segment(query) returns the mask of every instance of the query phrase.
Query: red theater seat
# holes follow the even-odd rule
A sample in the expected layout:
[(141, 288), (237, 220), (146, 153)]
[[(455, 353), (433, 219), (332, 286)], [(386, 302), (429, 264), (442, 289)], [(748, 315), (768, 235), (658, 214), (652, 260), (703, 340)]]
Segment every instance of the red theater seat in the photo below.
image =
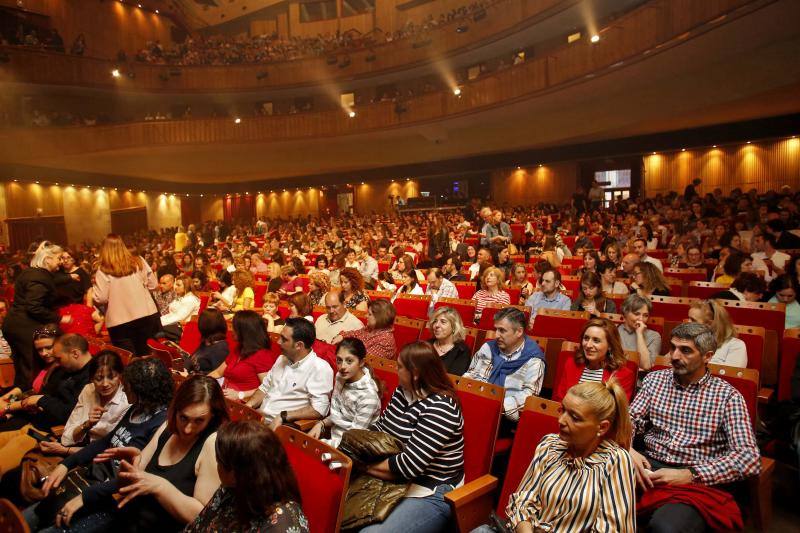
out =
[(461, 404), (464, 421), (464, 434), (465, 446), (464, 455), (465, 481), (467, 482), (489, 473), (494, 453), (494, 448), (503, 408), (504, 388), (461, 376), (454, 376), (450, 376), (456, 388)]
[(434, 305), (434, 309), (437, 309), (441, 307), (451, 307), (459, 314), (464, 324), (469, 325), (474, 323), (474, 318), (476, 307), (476, 302), (470, 299), (440, 298)]
[(200, 347), (201, 337), (196, 320), (191, 320), (183, 326), (182, 335), (179, 344), (182, 349), (191, 354), (192, 354)]
[(431, 297), (423, 295), (412, 295), (400, 294), (394, 301), (394, 305), (398, 316), (423, 320), (427, 320), (428, 312), (431, 302)]
[(468, 300), (472, 298), (477, 289), (476, 283), (473, 281), (458, 282), (453, 282), (458, 292), (459, 298)]
[(381, 400), (382, 406), (382, 410), (386, 408), (399, 382), (397, 371), (397, 364), (395, 360), (391, 360), (376, 356), (368, 355), (366, 360), (374, 377), (381, 381), (383, 386), (383, 394)]
[(727, 290), (731, 285), (704, 281), (689, 281), (687, 296), (691, 298), (707, 299), (719, 292)]
[(420, 337), (425, 326), (425, 322), (421, 320), (417, 320), (406, 318), (401, 316), (396, 318), (395, 321), (393, 331), (398, 352), (407, 344), (417, 341)]
[(559, 338), (574, 342), (577, 342), (584, 325), (589, 318), (588, 312), (574, 311), (565, 311), (553, 309), (540, 309), (534, 321), (531, 334), (535, 336), (553, 338)]
[(525, 315), (526, 324), (530, 321), (531, 308), (527, 306), (511, 305), (512, 306), (487, 305), (482, 312), (480, 321), (477, 327), (481, 330), (494, 330), (494, 317), (497, 312), (506, 307), (513, 307), (522, 311)]
[(297, 430), (281, 425), (276, 431), (277, 435), (284, 447), (298, 483), (303, 511), (309, 523), (310, 533), (327, 533), (339, 531), (352, 464), (349, 458), (337, 450)]
[(777, 388), (777, 401), (787, 401), (792, 399), (792, 378), (796, 369), (797, 365), (798, 354), (800, 354), (800, 328), (792, 328), (784, 331), (781, 347), (781, 356), (779, 374)]

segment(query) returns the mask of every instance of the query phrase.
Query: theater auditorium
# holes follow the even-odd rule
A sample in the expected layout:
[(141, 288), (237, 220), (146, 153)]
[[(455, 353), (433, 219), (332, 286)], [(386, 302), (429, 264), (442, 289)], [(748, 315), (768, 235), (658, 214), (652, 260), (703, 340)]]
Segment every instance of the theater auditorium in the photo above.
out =
[(800, 477), (800, 3), (796, 0), (0, 0), (0, 533), (339, 533), (798, 532)]

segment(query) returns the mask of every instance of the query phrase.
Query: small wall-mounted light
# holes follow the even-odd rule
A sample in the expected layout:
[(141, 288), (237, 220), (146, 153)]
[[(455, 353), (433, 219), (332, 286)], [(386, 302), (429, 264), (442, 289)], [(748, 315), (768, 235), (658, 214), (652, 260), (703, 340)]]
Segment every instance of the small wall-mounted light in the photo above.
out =
[(351, 118), (357, 117), (356, 116), (356, 112), (352, 110), (348, 112), (348, 116)]
[(120, 70), (115, 68), (111, 72), (112, 77), (117, 78), (121, 77), (121, 73)]
[(234, 119), (234, 123), (236, 124), (240, 124), (241, 122), (241, 118), (237, 117)]
[(593, 34), (590, 39), (591, 43), (595, 43), (599, 42), (600, 38), (601, 37), (597, 34)]
[(458, 97), (460, 97), (462, 93), (462, 91), (460, 87), (455, 87), (453, 90), (453, 94)]

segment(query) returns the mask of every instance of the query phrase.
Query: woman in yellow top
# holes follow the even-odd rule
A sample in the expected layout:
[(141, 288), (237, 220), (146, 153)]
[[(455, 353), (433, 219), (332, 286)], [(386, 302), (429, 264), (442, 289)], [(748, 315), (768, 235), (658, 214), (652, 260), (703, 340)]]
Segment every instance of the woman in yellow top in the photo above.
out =
[(230, 303), (224, 296), (217, 302), (216, 307), (223, 311), (234, 312), (244, 310), (250, 310), (254, 308), (254, 289), (253, 291), (254, 279), (253, 275), (249, 270), (241, 269), (237, 269), (232, 276), (233, 287), (235, 292)]
[(751, 257), (737, 253), (732, 253), (725, 258), (722, 268), (723, 270), (723, 275), (719, 276), (715, 279), (715, 283), (728, 285), (732, 284), (735, 278), (742, 272), (752, 272), (752, 261)]

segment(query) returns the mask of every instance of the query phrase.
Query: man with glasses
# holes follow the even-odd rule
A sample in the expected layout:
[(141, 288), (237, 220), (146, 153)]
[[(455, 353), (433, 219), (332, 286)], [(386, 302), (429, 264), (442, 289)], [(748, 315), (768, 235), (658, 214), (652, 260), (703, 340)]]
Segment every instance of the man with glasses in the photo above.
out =
[(314, 324), (316, 331), (316, 338), (322, 342), (329, 343), (342, 332), (361, 329), (365, 326), (360, 320), (347, 310), (344, 303), (344, 295), (341, 289), (332, 288), (326, 294), (324, 302), (327, 312), (319, 317)]
[(312, 347), (315, 340), (314, 326), (304, 318), (288, 318), (280, 334), (280, 345), (282, 354), (264, 378), (260, 386), (247, 403), (250, 407), (259, 408), (274, 431), (280, 425), (306, 419), (318, 420), (324, 418), (328, 413), (334, 377), (332, 368), (327, 362), (317, 356)]

